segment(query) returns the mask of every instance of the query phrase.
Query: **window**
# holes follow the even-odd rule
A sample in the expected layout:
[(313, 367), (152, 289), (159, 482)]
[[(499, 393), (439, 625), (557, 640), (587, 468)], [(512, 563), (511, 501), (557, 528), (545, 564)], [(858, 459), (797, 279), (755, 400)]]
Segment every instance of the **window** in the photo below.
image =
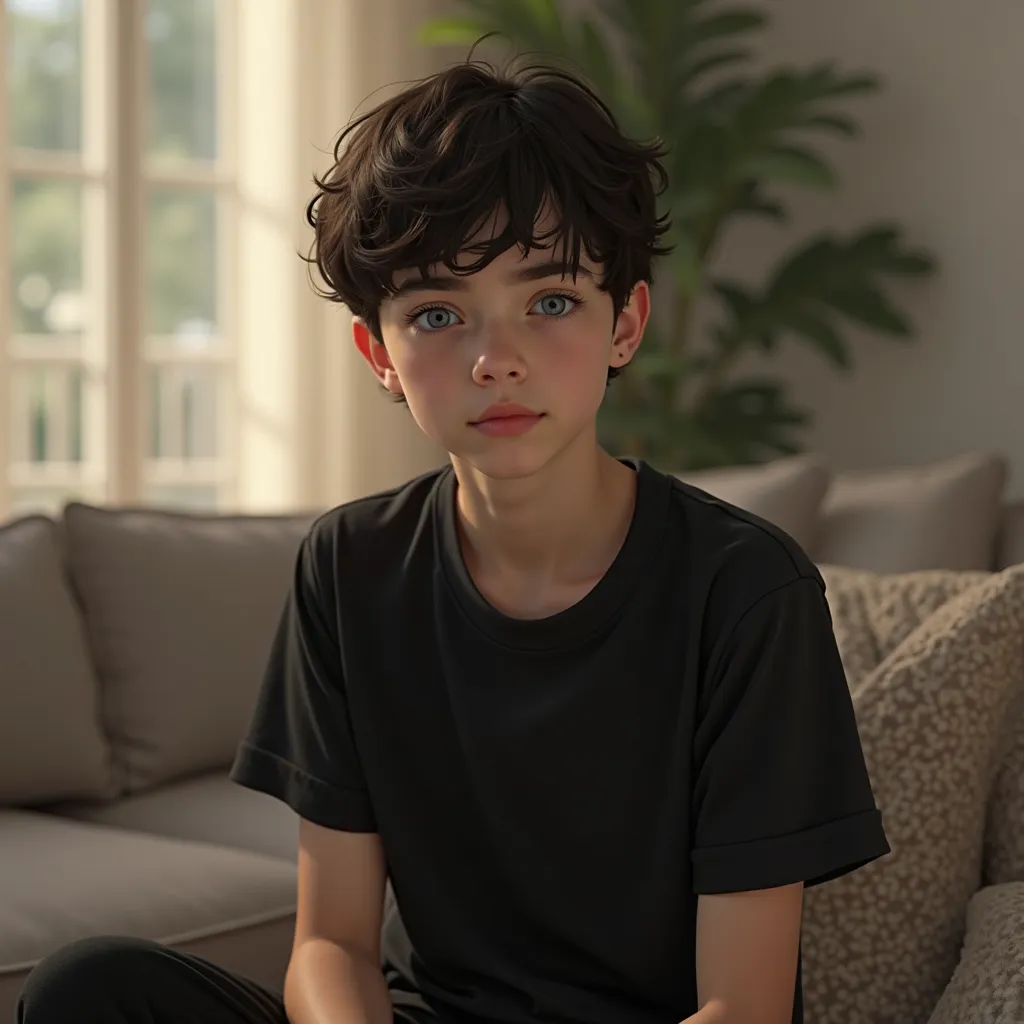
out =
[(31, 511), (56, 512), (66, 500), (210, 510), (275, 510), (322, 504), (328, 449), (310, 430), (324, 421), (322, 320), (297, 253), (309, 243), (302, 215), (314, 168), (322, 171), (326, 149), (301, 100), (302, 87), (316, 93), (316, 69), (303, 66), (303, 40), (315, 34), (325, 1), (248, 0), (5, 0), (2, 24), (6, 61), (0, 87), (0, 401), (0, 520)]
[(5, 15), (10, 294), (6, 383), (9, 400), (7, 478), (9, 511), (51, 510), (69, 498), (214, 508), (235, 499), (232, 425), (233, 311), (231, 249), (236, 230), (233, 203), (230, 76), (226, 74), (233, 29), (229, 0), (145, 0), (120, 4), (91, 0), (7, 0)]
[(55, 512), (70, 498), (109, 505), (143, 504), (199, 510), (270, 512), (319, 508), (395, 484), (437, 463), (440, 454), (424, 441), (406, 412), (380, 400), (346, 337), (350, 331), (345, 311), (316, 298), (299, 255), (311, 242), (303, 214), (315, 174), (328, 170), (334, 137), (355, 110), (382, 87), (435, 69), (404, 27), (432, 12), (435, 0), (388, 0), (372, 6), (351, 0), (0, 0), (0, 40), (5, 54), (0, 90), (0, 520), (33, 510)]

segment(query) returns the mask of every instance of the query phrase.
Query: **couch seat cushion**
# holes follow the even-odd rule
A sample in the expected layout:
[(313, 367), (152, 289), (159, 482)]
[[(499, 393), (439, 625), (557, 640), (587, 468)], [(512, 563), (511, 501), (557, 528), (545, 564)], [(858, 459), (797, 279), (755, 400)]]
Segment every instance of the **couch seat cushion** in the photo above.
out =
[[(297, 858), (298, 817), (288, 805), (265, 794), (243, 787), (231, 781), (226, 773), (216, 772), (168, 784), (149, 791), (113, 802), (72, 801), (46, 807), (46, 811), (76, 820), (165, 836), (210, 843), (247, 850), (295, 862)], [(385, 894), (385, 915), (397, 905), (389, 879)]]
[(106, 803), (78, 801), (47, 807), (48, 811), (77, 820), (170, 837), (212, 843), (294, 861), (297, 856), (298, 817), (288, 805), (265, 794), (239, 786), (223, 772), (215, 772), (166, 784), (143, 793)]
[(109, 750), (100, 728), (98, 683), (90, 661), (82, 622), (64, 578), (54, 521), (42, 515), (22, 518), (0, 528), (0, 716), (0, 806), (29, 804), (38, 801), (109, 795), (113, 786)]
[(296, 867), (279, 858), (66, 820), (38, 812), (0, 811), (0, 1020), (13, 1019), (13, 999), (29, 969), (49, 952), (75, 939), (96, 934), (122, 934), (149, 938), (200, 953), (213, 951), (220, 963), (236, 965), (270, 983), (281, 984), (294, 926)]

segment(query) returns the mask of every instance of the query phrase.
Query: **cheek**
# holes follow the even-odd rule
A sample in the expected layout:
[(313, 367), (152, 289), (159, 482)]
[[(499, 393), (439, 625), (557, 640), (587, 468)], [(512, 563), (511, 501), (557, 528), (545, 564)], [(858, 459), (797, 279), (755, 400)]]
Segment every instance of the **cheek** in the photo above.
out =
[(603, 387), (607, 377), (608, 364), (611, 347), (611, 336), (594, 325), (585, 325), (576, 330), (569, 332), (557, 343), (545, 350), (545, 357), (549, 369), (571, 382), (576, 381), (581, 388), (588, 388), (590, 384), (595, 382)]
[(458, 407), (457, 393), (463, 385), (463, 374), (459, 370), (452, 346), (434, 345), (405, 346), (393, 355), (393, 364), (400, 380), (408, 405), (422, 428), (429, 433), (433, 432), (434, 421), (439, 415)]
[(451, 373), (442, 365), (443, 361), (439, 356), (419, 350), (393, 355), (393, 365), (400, 381), (409, 412), (422, 432), (437, 443), (444, 445), (448, 428), (446, 415), (457, 407), (451, 381)]
[(450, 360), (442, 346), (425, 344), (423, 345), (403, 345), (393, 353), (393, 364), (404, 387), (410, 390), (436, 389), (448, 376), (447, 364)]

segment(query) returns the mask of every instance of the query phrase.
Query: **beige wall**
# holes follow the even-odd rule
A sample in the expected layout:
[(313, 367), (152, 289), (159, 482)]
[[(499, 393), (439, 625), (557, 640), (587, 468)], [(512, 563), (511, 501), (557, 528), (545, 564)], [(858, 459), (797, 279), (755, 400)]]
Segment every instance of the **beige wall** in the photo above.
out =
[(857, 338), (855, 372), (846, 379), (795, 345), (776, 363), (794, 383), (796, 397), (818, 414), (810, 441), (841, 467), (871, 467), (927, 461), (978, 447), (1004, 451), (1012, 459), (1011, 494), (1024, 497), (1024, 34), (1024, 3), (1012, 0), (770, 0), (775, 24), (762, 47), (771, 62), (807, 62), (834, 57), (849, 69), (869, 68), (885, 76), (885, 91), (855, 104), (865, 130), (864, 139), (831, 147), (844, 180), (840, 195), (801, 199), (792, 235), (773, 228), (735, 231), (722, 252), (723, 265), (741, 273), (765, 266), (785, 243), (820, 225), (854, 229), (872, 218), (897, 218), (905, 225), (913, 241), (932, 248), (942, 260), (941, 273), (926, 284), (900, 289), (900, 299), (919, 327), (918, 341), (905, 346), (870, 337)]
[[(328, 471), (316, 490), (316, 504), (341, 502), (396, 485), (443, 462), (447, 455), (424, 437), (404, 406), (397, 406), (381, 394), (371, 374), (357, 354), (351, 339), (351, 319), (345, 310), (308, 293), (304, 307), (308, 341), (320, 350), (320, 359), (312, 364), (323, 372), (322, 379), (306, 379), (302, 394), (311, 407), (312, 432), (326, 445)], [(352, 3), (345, 0), (306, 0), (311, 4), (308, 28), (309, 59), (307, 74), (317, 76), (319, 99), (315, 110), (309, 112), (308, 138), (321, 149), (308, 173), (323, 173), (333, 163), (328, 151), (352, 116), (368, 109), (402, 84), (431, 73), (453, 56), (445, 51), (431, 51), (415, 43), (415, 27), (436, 12), (443, 11), (445, 0), (377, 0)], [(306, 197), (313, 195), (310, 181)], [(312, 238), (304, 232), (304, 245)]]

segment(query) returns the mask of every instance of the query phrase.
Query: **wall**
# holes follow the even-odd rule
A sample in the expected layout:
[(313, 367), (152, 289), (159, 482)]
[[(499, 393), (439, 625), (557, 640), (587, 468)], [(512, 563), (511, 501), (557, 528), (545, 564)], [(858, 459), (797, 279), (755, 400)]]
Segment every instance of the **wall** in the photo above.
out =
[[(304, 298), (303, 342), (318, 352), (301, 390), (312, 434), (325, 449), (327, 470), (311, 489), (312, 505), (330, 505), (389, 488), (444, 462), (447, 455), (423, 435), (404, 406), (395, 405), (383, 395), (352, 343), (351, 318), (346, 309), (318, 298), (308, 288)], [(436, 71), (453, 56), (445, 50), (429, 50), (415, 43), (416, 27), (436, 13), (445, 13), (447, 0), (306, 0), (306, 95), (312, 96), (311, 109), (305, 111), (308, 167), (301, 200), (303, 205), (313, 194), (312, 173), (324, 174), (333, 164), (331, 150), (338, 135), (354, 116), (365, 112), (406, 83)], [(299, 244), (305, 252), (313, 236), (303, 221)]]
[(909, 345), (858, 336), (854, 374), (844, 378), (796, 344), (774, 363), (794, 383), (794, 397), (817, 413), (810, 442), (843, 469), (919, 463), (978, 448), (1002, 450), (1012, 459), (1010, 494), (1024, 497), (1024, 116), (1024, 3), (1007, 0), (772, 0), (773, 27), (759, 46), (770, 63), (805, 63), (834, 58), (848, 70), (870, 69), (884, 76), (884, 91), (851, 104), (864, 129), (864, 138), (828, 147), (844, 180), (839, 195), (801, 196), (791, 234), (772, 227), (738, 229), (727, 238), (720, 265), (740, 275), (766, 267), (782, 248), (820, 225), (852, 230), (871, 220), (893, 218), (904, 224), (912, 241), (934, 250), (943, 264), (936, 278), (893, 292), (918, 326), (919, 338)]

